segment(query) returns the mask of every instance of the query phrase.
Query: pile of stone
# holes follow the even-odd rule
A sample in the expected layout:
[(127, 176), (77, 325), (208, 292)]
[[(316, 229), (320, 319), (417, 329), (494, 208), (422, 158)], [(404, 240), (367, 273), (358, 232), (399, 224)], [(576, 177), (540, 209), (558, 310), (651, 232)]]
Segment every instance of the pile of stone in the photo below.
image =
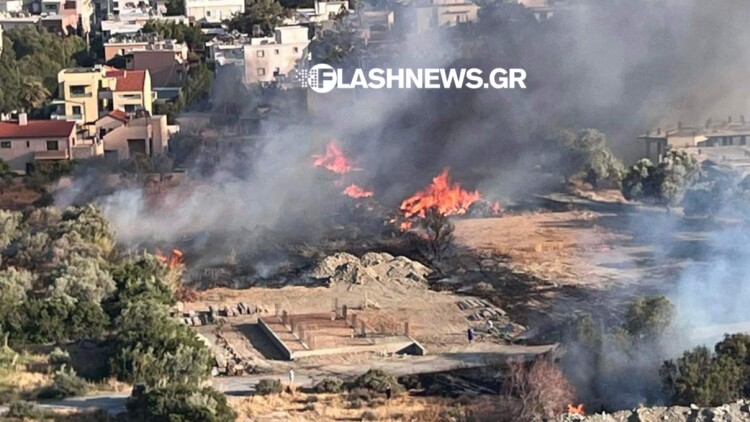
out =
[[(526, 331), (525, 327), (510, 320), (510, 318), (504, 310), (493, 305), (484, 299), (474, 298), (465, 298), (456, 303), (460, 310), (461, 309), (468, 320), (474, 322), (476, 330), (490, 335), (496, 338), (509, 341)], [(492, 322), (490, 325), (488, 321)]]
[(561, 422), (583, 421), (588, 422), (658, 422), (666, 421), (675, 422), (719, 422), (750, 421), (750, 404), (744, 400), (733, 403), (711, 408), (700, 408), (694, 405), (687, 407), (682, 406), (662, 407), (643, 407), (626, 411), (621, 411), (610, 414), (596, 414), (583, 417), (575, 415), (565, 415), (557, 419)]
[(257, 361), (245, 358), (237, 351), (232, 346), (224, 335), (220, 331), (216, 335), (216, 344), (218, 348), (214, 349), (215, 365), (216, 363), (214, 376), (220, 375), (227, 376), (240, 376), (245, 374), (262, 373), (268, 369), (267, 365), (262, 365)]
[(254, 305), (249, 305), (245, 303), (240, 303), (234, 306), (228, 306), (226, 305), (220, 308), (212, 305), (210, 305), (208, 311), (197, 311), (191, 310), (183, 313), (180, 319), (185, 325), (198, 326), (216, 324), (223, 318), (235, 317), (239, 315), (250, 315), (260, 311)]
[(364, 284), (372, 282), (379, 282), (390, 283), (394, 282), (406, 284), (427, 283), (427, 276), (433, 271), (419, 262), (401, 256), (395, 257), (387, 253), (380, 253), (370, 252), (366, 253), (360, 258), (348, 253), (341, 252), (329, 256), (321, 260), (311, 272), (310, 277), (314, 279), (325, 280), (332, 284), (342, 283), (357, 284)]

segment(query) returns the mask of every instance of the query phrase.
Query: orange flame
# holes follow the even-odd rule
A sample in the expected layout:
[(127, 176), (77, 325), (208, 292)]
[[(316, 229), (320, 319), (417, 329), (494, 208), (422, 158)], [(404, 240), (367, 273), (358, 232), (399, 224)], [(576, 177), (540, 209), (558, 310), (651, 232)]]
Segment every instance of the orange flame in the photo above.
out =
[(432, 184), (423, 190), (408, 198), (401, 203), (400, 209), (406, 219), (415, 216), (423, 217), (428, 209), (436, 207), (438, 212), (444, 215), (458, 215), (466, 213), (470, 205), (478, 200), (482, 197), (478, 191), (470, 192), (463, 189), (458, 183), (452, 184), (450, 180), (449, 168), (445, 168), (441, 173), (432, 180)]
[(330, 141), (326, 147), (326, 151), (325, 155), (316, 155), (312, 157), (316, 160), (312, 163), (317, 167), (322, 167), (334, 173), (343, 174), (356, 170), (351, 162), (343, 153), (341, 149), (335, 141)]
[(342, 192), (342, 194), (354, 198), (366, 198), (374, 196), (374, 192), (365, 189), (358, 186), (354, 184), (351, 184), (345, 188)]
[(170, 269), (174, 269), (178, 267), (182, 262), (183, 252), (176, 248), (171, 251), (169, 256), (164, 255), (161, 251), (157, 250), (155, 253), (156, 258), (163, 263), (167, 265)]
[(568, 403), (567, 408), (567, 413), (573, 415), (579, 415), (583, 416), (584, 414), (584, 406), (583, 404), (579, 404), (576, 406), (574, 406)]

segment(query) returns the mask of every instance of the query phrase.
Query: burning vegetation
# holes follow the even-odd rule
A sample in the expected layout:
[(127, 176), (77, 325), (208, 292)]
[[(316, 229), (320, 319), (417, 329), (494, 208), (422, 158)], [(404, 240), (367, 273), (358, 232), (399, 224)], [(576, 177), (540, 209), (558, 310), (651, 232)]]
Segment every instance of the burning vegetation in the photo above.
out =
[(415, 216), (424, 217), (428, 209), (435, 207), (439, 213), (447, 216), (465, 214), (473, 203), (481, 199), (481, 194), (477, 191), (470, 192), (462, 188), (460, 184), (451, 182), (449, 169), (445, 168), (441, 173), (432, 179), (432, 183), (428, 187), (406, 199), (400, 204), (400, 209), (405, 218), (410, 218)]
[(359, 169), (354, 167), (352, 161), (345, 156), (342, 150), (336, 141), (333, 140), (327, 144), (325, 155), (317, 155), (313, 156), (314, 160), (313, 165), (316, 167), (321, 167), (331, 172), (338, 174), (344, 174), (361, 169)]
[(351, 184), (345, 188), (342, 192), (342, 194), (354, 198), (368, 198), (374, 196), (374, 191), (367, 190), (354, 184)]

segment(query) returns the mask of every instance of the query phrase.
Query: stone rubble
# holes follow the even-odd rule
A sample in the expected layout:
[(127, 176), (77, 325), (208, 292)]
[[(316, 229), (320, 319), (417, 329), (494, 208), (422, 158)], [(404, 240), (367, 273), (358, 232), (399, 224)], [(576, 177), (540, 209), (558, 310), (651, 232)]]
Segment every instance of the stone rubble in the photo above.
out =
[(387, 253), (380, 253), (370, 252), (366, 253), (360, 258), (348, 253), (342, 252), (328, 256), (320, 261), (310, 273), (311, 278), (325, 280), (332, 284), (342, 283), (355, 284), (364, 284), (374, 282), (411, 284), (418, 283), (427, 283), (427, 276), (433, 271), (419, 262), (401, 256), (395, 257)]
[(573, 422), (577, 421), (590, 422), (714, 422), (750, 422), (750, 403), (743, 400), (737, 402), (711, 408), (700, 408), (696, 406), (642, 407), (627, 411), (620, 411), (613, 413), (594, 414), (583, 417), (576, 415), (565, 415), (558, 419), (558, 422)]

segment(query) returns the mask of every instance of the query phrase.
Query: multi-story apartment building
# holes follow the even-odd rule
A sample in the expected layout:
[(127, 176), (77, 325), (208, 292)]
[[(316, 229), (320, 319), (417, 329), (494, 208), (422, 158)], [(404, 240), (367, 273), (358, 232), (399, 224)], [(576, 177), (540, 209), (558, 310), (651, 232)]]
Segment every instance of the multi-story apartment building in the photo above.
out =
[(93, 123), (102, 116), (114, 110), (119, 110), (129, 113), (133, 113), (142, 110), (151, 114), (154, 97), (152, 90), (150, 74), (147, 70), (131, 71), (115, 69), (104, 66), (99, 66), (92, 68), (74, 68), (64, 69), (58, 73), (58, 91), (59, 99), (53, 103), (58, 105), (57, 113), (53, 113), (52, 118), (77, 122), (81, 125)]

